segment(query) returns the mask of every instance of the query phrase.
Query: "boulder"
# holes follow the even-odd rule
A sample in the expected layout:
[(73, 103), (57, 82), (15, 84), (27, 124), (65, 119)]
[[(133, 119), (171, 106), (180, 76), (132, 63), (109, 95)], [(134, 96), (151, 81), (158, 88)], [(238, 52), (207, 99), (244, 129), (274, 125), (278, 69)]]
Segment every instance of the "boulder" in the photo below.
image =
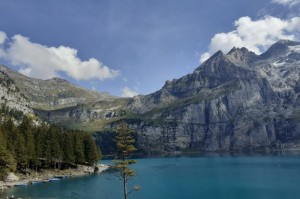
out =
[(20, 178), (13, 173), (11, 172), (9, 173), (8, 174), (6, 178), (5, 177), (5, 182), (12, 182), (20, 180), (18, 179)]

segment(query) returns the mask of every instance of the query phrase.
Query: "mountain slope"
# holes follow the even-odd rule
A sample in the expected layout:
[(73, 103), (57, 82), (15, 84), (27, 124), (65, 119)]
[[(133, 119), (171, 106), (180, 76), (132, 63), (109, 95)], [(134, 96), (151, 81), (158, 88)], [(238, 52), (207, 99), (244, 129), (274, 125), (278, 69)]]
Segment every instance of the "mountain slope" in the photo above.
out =
[(28, 100), (19, 89), (16, 85), (13, 79), (10, 78), (5, 72), (1, 71), (0, 72), (0, 98), (1, 114), (12, 114), (11, 116), (15, 117), (18, 113), (25, 114), (30, 114), (34, 113), (30, 106), (30, 102)]
[[(5, 74), (7, 78), (14, 82), (15, 85), (26, 101), (26, 105), (31, 113), (35, 113), (39, 117), (50, 122), (62, 125), (70, 129), (82, 129), (94, 132), (104, 127), (111, 122), (117, 120), (125, 114), (123, 108), (127, 105), (128, 98), (121, 98), (113, 96), (107, 93), (101, 93), (94, 91), (84, 89), (72, 84), (65, 80), (60, 78), (54, 78), (47, 80), (43, 80), (27, 77), (4, 66), (0, 66), (0, 73)], [(22, 101), (13, 96), (11, 100), (11, 105), (15, 105)], [(1, 96), (6, 94), (7, 90), (4, 86)], [(24, 113), (29, 111), (24, 109)]]
[(0, 65), (0, 71), (4, 72), (11, 78), (12, 78), (17, 86), (25, 96), (31, 103), (31, 106), (36, 109), (49, 110), (57, 109), (66, 107), (75, 106), (81, 103), (89, 103), (98, 101), (103, 100), (111, 100), (117, 98), (106, 93), (100, 93), (84, 89), (72, 84), (67, 81), (60, 78), (54, 78), (47, 80), (42, 80), (28, 77), (21, 74), (17, 72), (13, 71), (6, 67)]

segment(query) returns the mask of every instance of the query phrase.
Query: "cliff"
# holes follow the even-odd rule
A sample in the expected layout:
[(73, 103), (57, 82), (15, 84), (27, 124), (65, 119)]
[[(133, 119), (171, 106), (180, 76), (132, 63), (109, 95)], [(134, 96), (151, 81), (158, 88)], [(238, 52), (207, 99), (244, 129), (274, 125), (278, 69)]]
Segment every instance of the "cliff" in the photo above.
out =
[(14, 117), (16, 117), (20, 114), (30, 114), (34, 113), (30, 106), (30, 103), (20, 90), (16, 85), (14, 80), (9, 77), (5, 72), (1, 71), (0, 72), (0, 98), (1, 114), (9, 114)]

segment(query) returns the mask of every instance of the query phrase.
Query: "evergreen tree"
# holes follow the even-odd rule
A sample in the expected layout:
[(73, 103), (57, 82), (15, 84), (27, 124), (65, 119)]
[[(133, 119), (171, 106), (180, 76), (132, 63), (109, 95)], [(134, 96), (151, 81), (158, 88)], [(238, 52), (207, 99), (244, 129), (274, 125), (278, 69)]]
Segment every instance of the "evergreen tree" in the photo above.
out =
[[(117, 154), (118, 160), (115, 161), (115, 167), (118, 171), (120, 179), (123, 181), (123, 189), (124, 199), (127, 199), (128, 195), (133, 191), (127, 191), (127, 182), (135, 175), (135, 171), (128, 166), (137, 162), (134, 160), (129, 159), (130, 155), (136, 150), (136, 147), (133, 145), (135, 141), (132, 135), (133, 131), (129, 128), (128, 124), (124, 122), (121, 122), (117, 127), (117, 132), (116, 130), (117, 136), (116, 135)], [(135, 186), (133, 190), (138, 191), (140, 188), (140, 186)]]
[(34, 134), (33, 133), (32, 120), (29, 118), (25, 116), (24, 115), (22, 122), (19, 127), (19, 130), (20, 132), (23, 136), (25, 140), (26, 155), (27, 159), (27, 164), (28, 162), (27, 168), (34, 168), (37, 161), (35, 150)]
[(60, 143), (60, 137), (59, 135), (61, 132), (59, 128), (52, 126), (49, 129), (50, 138), (51, 148), (51, 162), (53, 163), (53, 167), (59, 169), (59, 166), (62, 160), (62, 151), (61, 147), (59, 143)]
[(52, 141), (52, 137), (50, 133), (50, 127), (48, 128), (46, 128), (45, 131), (40, 132), (42, 133), (41, 140), (42, 138), (41, 150), (42, 148), (42, 159), (44, 159), (44, 163), (46, 167), (46, 168), (52, 166), (50, 165), (52, 162), (52, 156), (51, 151), (52, 145), (51, 147)]
[(7, 139), (7, 149), (13, 154), (15, 149), (14, 144), (15, 141), (17, 136), (17, 130), (11, 118), (8, 118), (10, 119), (4, 121), (2, 126), (1, 127), (2, 130), (4, 134)]
[(63, 154), (63, 158), (64, 162), (68, 165), (73, 164), (75, 163), (74, 148), (73, 149), (74, 143), (74, 139), (72, 134), (70, 133), (64, 133), (63, 136), (63, 143), (64, 141), (63, 145), (64, 147)]
[(25, 140), (21, 133), (18, 133), (16, 137), (15, 144), (15, 156), (17, 164), (17, 168), (19, 171), (23, 171), (27, 168), (28, 162), (28, 157), (26, 151)]
[(92, 139), (91, 135), (87, 134), (84, 137), (84, 146), (85, 158), (86, 162), (90, 165), (94, 165), (96, 164), (99, 159), (100, 161), (101, 154), (99, 149), (96, 145), (94, 140)]
[(6, 141), (7, 141), (3, 135), (2, 131), (0, 131), (0, 180), (3, 180), (7, 173), (7, 172), (12, 171), (14, 171), (16, 168), (16, 163), (14, 159), (9, 150), (7, 150), (6, 145)]
[(84, 150), (83, 137), (82, 132), (78, 131), (75, 131), (74, 140), (74, 144), (73, 149), (74, 147), (75, 163), (78, 164), (85, 164), (85, 157)]
[[(36, 156), (35, 163), (35, 170), (42, 166), (42, 161), (44, 161), (46, 160), (45, 156), (46, 152), (45, 154), (46, 149), (45, 144), (45, 140), (46, 140), (45, 136), (46, 132), (47, 134), (48, 126), (43, 124), (36, 129), (34, 137), (35, 143), (35, 152)], [(49, 153), (50, 155), (50, 152)]]

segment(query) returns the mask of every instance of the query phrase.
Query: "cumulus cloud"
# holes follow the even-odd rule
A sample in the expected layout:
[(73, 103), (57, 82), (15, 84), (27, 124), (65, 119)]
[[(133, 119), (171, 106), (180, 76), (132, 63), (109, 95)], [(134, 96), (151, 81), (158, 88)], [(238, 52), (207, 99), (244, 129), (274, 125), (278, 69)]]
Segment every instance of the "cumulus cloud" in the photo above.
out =
[(139, 94), (135, 91), (127, 87), (124, 87), (122, 90), (122, 95), (120, 96), (125, 97), (132, 97), (137, 95)]
[[(77, 80), (84, 80), (97, 79), (101, 80), (110, 79), (114, 78), (119, 75), (119, 71), (111, 69), (103, 64), (98, 60), (94, 58), (91, 58), (87, 60), (81, 60), (77, 55), (77, 50), (66, 46), (50, 47), (36, 43), (31, 42), (28, 38), (21, 35), (16, 35), (11, 38), (11, 41), (6, 49), (2, 48), (3, 53), (2, 53), (1, 57), (11, 62), (14, 66), (19, 67), (19, 72), (31, 77), (39, 78), (44, 79), (48, 79), (54, 77), (59, 76), (59, 73), (64, 73), (69, 76)], [(0, 31), (0, 43), (3, 39), (3, 44), (6, 39), (6, 34), (2, 35)]]
[(1, 31), (0, 32), (0, 45), (3, 45), (5, 41), (7, 38), (7, 36), (5, 32)]
[(5, 32), (0, 31), (0, 57), (4, 56), (5, 54), (4, 50), (3, 49), (3, 45), (7, 38), (7, 36)]
[(206, 52), (207, 53), (203, 53), (200, 57), (200, 63), (202, 63), (208, 59), (211, 55), (210, 53)]
[(277, 3), (278, 4), (292, 6), (296, 5), (300, 3), (300, 0), (274, 0), (270, 1), (273, 3)]
[(221, 50), (226, 53), (233, 47), (245, 47), (254, 52), (259, 54), (268, 47), (272, 44), (276, 42), (281, 39), (295, 40), (298, 38), (300, 31), (300, 17), (296, 17), (286, 20), (271, 16), (266, 16), (262, 18), (257, 20), (252, 20), (250, 17), (246, 16), (240, 18), (234, 22), (236, 29), (230, 32), (224, 33), (218, 33), (212, 38), (209, 46), (208, 51), (201, 55), (200, 62), (204, 62), (210, 55), (219, 50)]

